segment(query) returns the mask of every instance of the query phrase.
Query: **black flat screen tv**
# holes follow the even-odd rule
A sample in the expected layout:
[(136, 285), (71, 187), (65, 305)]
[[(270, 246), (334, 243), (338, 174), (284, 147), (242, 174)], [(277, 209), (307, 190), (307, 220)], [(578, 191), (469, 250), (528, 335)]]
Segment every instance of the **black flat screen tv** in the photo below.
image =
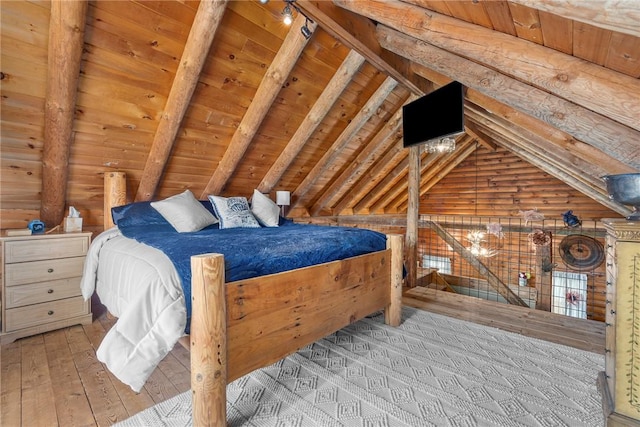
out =
[(403, 147), (408, 147), (426, 142), (430, 140), (451, 136), (464, 132), (464, 89), (461, 83), (454, 81), (403, 106)]

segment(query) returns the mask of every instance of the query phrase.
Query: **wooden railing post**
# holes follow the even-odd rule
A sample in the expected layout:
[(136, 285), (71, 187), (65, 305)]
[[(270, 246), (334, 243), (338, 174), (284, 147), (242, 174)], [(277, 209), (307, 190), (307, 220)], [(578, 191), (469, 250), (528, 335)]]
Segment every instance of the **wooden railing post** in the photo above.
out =
[(391, 234), (387, 236), (387, 248), (391, 250), (391, 254), (390, 303), (384, 310), (385, 323), (391, 326), (399, 326), (401, 322), (402, 310), (402, 294), (403, 272), (403, 239), (401, 235)]

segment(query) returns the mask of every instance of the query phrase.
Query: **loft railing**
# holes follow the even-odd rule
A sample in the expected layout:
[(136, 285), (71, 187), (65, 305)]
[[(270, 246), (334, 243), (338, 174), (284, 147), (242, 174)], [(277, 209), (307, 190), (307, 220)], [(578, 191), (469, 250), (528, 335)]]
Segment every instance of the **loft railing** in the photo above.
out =
[[(521, 218), (420, 215), (417, 242), (418, 284), (445, 292), (454, 291), (458, 293), (485, 299), (527, 306), (531, 308), (600, 321), (605, 319), (605, 297), (606, 289), (604, 254), (605, 230), (598, 221), (585, 221), (570, 228), (563, 220), (526, 221)], [(365, 227), (387, 233), (406, 234), (406, 219), (401, 216), (345, 216), (308, 219), (308, 222), (347, 226)]]

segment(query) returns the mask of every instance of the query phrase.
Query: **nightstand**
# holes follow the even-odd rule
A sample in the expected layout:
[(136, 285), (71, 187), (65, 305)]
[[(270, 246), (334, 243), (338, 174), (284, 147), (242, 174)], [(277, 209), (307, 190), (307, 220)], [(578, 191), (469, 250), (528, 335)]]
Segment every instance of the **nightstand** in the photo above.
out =
[(1, 324), (0, 333), (0, 344), (8, 343), (20, 338), (77, 324), (89, 324), (92, 320), (90, 302), (84, 300), (81, 295), (80, 284), (86, 255), (92, 234), (86, 231), (77, 233), (58, 233), (24, 236), (0, 237), (0, 276), (1, 280), (0, 293)]

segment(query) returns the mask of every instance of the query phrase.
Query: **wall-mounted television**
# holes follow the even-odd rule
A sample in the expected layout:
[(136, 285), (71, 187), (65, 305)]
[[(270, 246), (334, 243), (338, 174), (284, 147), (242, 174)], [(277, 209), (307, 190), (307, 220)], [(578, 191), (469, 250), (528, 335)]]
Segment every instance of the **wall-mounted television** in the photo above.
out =
[(451, 136), (464, 132), (464, 88), (461, 83), (454, 81), (403, 106), (403, 140), (404, 148), (426, 142), (430, 140)]

